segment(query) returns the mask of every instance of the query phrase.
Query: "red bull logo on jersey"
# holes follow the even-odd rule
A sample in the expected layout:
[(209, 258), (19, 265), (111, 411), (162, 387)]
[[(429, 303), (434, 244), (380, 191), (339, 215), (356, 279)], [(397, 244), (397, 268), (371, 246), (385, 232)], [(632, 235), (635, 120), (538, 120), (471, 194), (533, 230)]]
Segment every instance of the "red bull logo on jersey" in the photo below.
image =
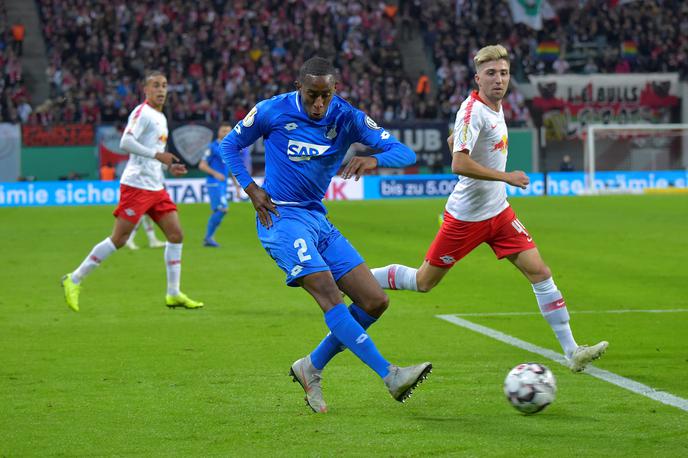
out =
[(503, 154), (505, 155), (507, 154), (508, 146), (508, 137), (505, 135), (503, 135), (500, 141), (493, 146), (493, 151), (499, 151)]
[(321, 145), (309, 143), (293, 140), (289, 140), (287, 154), (290, 160), (295, 161), (309, 160), (313, 157), (319, 156), (325, 153), (329, 149), (329, 145)]

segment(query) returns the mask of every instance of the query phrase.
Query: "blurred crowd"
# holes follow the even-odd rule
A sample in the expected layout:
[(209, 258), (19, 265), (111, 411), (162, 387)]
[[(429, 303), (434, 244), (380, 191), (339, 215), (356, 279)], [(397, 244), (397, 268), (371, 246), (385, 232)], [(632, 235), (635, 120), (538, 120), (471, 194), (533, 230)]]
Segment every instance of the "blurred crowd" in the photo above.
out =
[[(663, 72), (678, 72), (683, 80), (688, 79), (688, 2), (681, 0), (639, 0), (630, 2), (610, 1), (549, 1), (556, 9), (556, 17), (545, 21), (542, 30), (534, 30), (523, 24), (514, 23), (508, 0), (439, 0), (432, 2), (411, 0), (412, 16), (418, 18), (423, 38), (437, 68), (438, 98), (443, 116), (454, 113), (472, 84), (474, 72), (472, 60), (478, 49), (487, 43), (503, 43), (511, 52), (512, 89), (531, 74)], [(511, 124), (528, 123), (528, 115), (523, 99), (517, 89), (512, 91), (505, 107), (508, 115), (511, 110)]]
[(213, 0), (130, 3), (123, 0), (41, 0), (39, 4), (49, 56), (47, 73), (51, 86), (51, 108), (34, 114), (31, 122), (120, 122), (140, 100), (140, 79), (146, 69), (159, 69), (167, 74), (170, 91), (167, 106), (169, 119), (208, 121), (241, 119), (256, 102), (278, 93), (294, 90), (294, 80), (303, 61), (314, 54), (333, 56), (341, 73), (340, 95), (381, 118), (388, 112), (404, 112), (404, 93), (412, 93), (412, 81), (405, 78), (397, 38), (397, 9), (374, 0), (354, 2), (285, 0), (218, 1)]
[(21, 58), (25, 28), (20, 24), (10, 24), (7, 17), (5, 2), (0, 0), (0, 121), (19, 122), (27, 122), (32, 108), (28, 102), (28, 94), (27, 89), (23, 83)]
[[(8, 23), (0, 0), (0, 120), (43, 124), (80, 122), (91, 123), (122, 122), (140, 99), (143, 71), (155, 68), (167, 73), (170, 91), (166, 109), (169, 120), (219, 121), (241, 119), (257, 101), (294, 89), (293, 82), (304, 59), (316, 54), (332, 57), (341, 72), (339, 94), (378, 120), (451, 119), (473, 85), (472, 57), (484, 43), (503, 43), (511, 52), (514, 85), (504, 105), (507, 122), (514, 126), (528, 125), (531, 119), (517, 85), (531, 74), (581, 72), (677, 72), (688, 79), (688, 2), (677, 0), (639, 0), (634, 2), (550, 0), (559, 14), (539, 31), (514, 23), (507, 0), (402, 0), (388, 4), (380, 0), (341, 2), (333, 0), (209, 0), (130, 3), (124, 0), (37, 0), (49, 62), (45, 75), (50, 84), (50, 98), (39, 106), (31, 108), (24, 85), (15, 28)], [(414, 35), (419, 30), (437, 73), (411, 77), (404, 72), (399, 42)]]

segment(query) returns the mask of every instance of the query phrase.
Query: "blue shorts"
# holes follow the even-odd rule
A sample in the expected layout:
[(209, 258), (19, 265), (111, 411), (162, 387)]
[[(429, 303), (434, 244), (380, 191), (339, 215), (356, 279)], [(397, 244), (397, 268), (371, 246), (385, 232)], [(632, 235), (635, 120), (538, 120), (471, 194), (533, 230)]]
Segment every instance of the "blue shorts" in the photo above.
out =
[(210, 200), (211, 209), (214, 211), (226, 209), (228, 208), (227, 193), (227, 183), (208, 183), (206, 186), (207, 190)]
[(262, 226), (256, 217), (258, 236), (264, 248), (286, 274), (286, 282), (288, 286), (298, 286), (295, 280), (312, 273), (329, 270), (336, 281), (365, 261), (351, 244), (327, 218), (325, 214), (320, 211), (294, 207), (279, 206), (280, 218), (271, 213), (273, 225), (269, 230)]

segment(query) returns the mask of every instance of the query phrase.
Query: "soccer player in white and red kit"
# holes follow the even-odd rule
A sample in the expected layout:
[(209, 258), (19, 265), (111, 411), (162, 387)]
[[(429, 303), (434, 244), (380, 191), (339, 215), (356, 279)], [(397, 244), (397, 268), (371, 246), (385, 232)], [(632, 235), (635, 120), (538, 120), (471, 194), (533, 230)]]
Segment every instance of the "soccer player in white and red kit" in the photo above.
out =
[(505, 183), (525, 189), (529, 183), (529, 177), (522, 171), (505, 172), (508, 149), (508, 134), (501, 103), (509, 86), (510, 66), (507, 49), (500, 45), (483, 47), (474, 58), (476, 70), (475, 80), (479, 88), (465, 100), (458, 111), (452, 136), (449, 141), (452, 152), (452, 169), (460, 178), (446, 204), (443, 223), (420, 268), (416, 269), (396, 264), (371, 270), (382, 288), (427, 292), (439, 283), (453, 265), (482, 243), (490, 245), (498, 259), (506, 258), (521, 271), (531, 284), (542, 314), (553, 330), (569, 362), (570, 368), (576, 372), (583, 370), (588, 363), (602, 354), (609, 344), (604, 341), (592, 346), (580, 346), (575, 342), (569, 323), (569, 315), (563, 296), (553, 281), (551, 271), (544, 262), (531, 236), (517, 217), (507, 201)]
[(166, 303), (167, 307), (199, 308), (204, 304), (193, 300), (180, 291), (181, 259), (183, 234), (176, 208), (163, 186), (165, 167), (174, 176), (180, 176), (187, 173), (186, 167), (171, 153), (165, 151), (168, 134), (167, 121), (162, 111), (167, 96), (167, 79), (161, 72), (152, 72), (146, 76), (144, 88), (146, 100), (132, 111), (121, 140), (120, 147), (131, 155), (120, 181), (120, 202), (113, 214), (116, 218), (112, 234), (96, 245), (76, 270), (64, 276), (62, 282), (67, 304), (74, 311), (79, 311), (79, 294), (82, 280), (103, 261), (118, 249), (124, 246), (139, 220), (147, 213), (162, 230), (167, 240), (164, 256), (167, 273), (167, 286)]

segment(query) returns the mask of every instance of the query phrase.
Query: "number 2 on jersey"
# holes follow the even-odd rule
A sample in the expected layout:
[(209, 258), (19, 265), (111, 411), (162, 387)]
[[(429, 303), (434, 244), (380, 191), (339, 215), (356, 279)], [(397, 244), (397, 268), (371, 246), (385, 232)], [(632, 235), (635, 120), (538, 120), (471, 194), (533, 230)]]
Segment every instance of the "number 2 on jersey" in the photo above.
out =
[(293, 244), (294, 248), (298, 248), (297, 252), (300, 262), (304, 262), (312, 259), (310, 255), (305, 254), (308, 248), (304, 239), (300, 238), (295, 240)]

